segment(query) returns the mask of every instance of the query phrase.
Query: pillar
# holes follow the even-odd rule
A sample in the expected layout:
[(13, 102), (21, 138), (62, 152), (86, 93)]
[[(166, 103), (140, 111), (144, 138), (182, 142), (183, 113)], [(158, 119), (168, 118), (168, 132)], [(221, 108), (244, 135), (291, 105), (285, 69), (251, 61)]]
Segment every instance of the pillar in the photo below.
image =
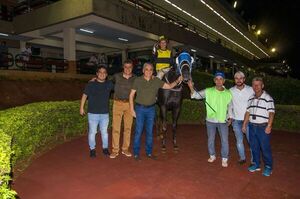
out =
[(63, 41), (64, 59), (66, 59), (68, 62), (68, 68), (67, 72), (76, 74), (77, 69), (76, 68), (76, 48), (75, 33), (75, 29), (73, 28), (65, 28), (63, 31)]

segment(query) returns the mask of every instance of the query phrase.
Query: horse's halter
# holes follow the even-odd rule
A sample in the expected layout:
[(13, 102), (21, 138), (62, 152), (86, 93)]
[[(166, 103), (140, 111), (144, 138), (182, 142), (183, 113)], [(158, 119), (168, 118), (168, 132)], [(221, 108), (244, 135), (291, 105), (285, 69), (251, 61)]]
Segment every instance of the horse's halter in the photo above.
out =
[[(188, 53), (184, 52), (180, 54), (179, 55), (176, 59), (176, 68), (180, 75), (182, 75), (182, 71), (184, 67), (188, 67), (190, 75), (192, 70), (192, 65), (194, 61), (194, 58), (189, 55)], [(182, 54), (183, 56), (183, 58), (179, 60), (179, 59)], [(187, 81), (182, 80), (185, 82)], [(180, 84), (182, 83), (181, 81)]]

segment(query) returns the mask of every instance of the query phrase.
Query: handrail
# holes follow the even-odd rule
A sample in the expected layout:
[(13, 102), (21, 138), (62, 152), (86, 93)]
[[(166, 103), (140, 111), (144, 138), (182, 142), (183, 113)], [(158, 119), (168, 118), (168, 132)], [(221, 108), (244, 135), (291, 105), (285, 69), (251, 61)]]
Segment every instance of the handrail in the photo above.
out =
[(23, 70), (33, 69), (38, 70), (39, 70), (43, 69), (44, 65), (44, 58), (39, 56), (28, 56), (24, 54), (17, 54), (15, 57), (15, 63), (17, 67)]
[(0, 67), (8, 67), (6, 68), (13, 66), (14, 64), (14, 59), (13, 54), (4, 52), (2, 52), (0, 58), (1, 56), (0, 60), (1, 58), (0, 62), (1, 60), (0, 64), (2, 62), (2, 64), (5, 63), (7, 64), (1, 66), (1, 64)]
[(47, 70), (50, 71), (54, 72), (61, 71), (63, 72), (67, 70), (68, 68), (68, 61), (66, 59), (54, 58), (48, 57), (44, 59), (44, 64)]

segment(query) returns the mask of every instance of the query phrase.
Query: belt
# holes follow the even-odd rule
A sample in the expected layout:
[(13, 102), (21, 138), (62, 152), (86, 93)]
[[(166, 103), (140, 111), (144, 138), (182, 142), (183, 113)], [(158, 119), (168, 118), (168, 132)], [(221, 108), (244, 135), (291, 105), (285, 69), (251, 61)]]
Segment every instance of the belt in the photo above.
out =
[(254, 126), (264, 127), (268, 125), (268, 123), (251, 123), (253, 122), (249, 123)]
[(122, 102), (129, 102), (129, 99), (114, 99), (115, 101)]
[(144, 105), (137, 103), (135, 103), (136, 105), (144, 108), (150, 108), (155, 106), (155, 104), (149, 105)]

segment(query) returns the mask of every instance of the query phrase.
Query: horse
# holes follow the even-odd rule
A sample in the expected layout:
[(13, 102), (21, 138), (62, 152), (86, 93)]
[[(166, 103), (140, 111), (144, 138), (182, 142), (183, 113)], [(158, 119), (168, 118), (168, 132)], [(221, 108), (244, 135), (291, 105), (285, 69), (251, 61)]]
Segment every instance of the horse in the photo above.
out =
[[(179, 116), (181, 108), (183, 96), (183, 86), (182, 82), (171, 90), (163, 89), (159, 89), (157, 98), (159, 109), (159, 119), (157, 123), (157, 127), (158, 135), (161, 139), (162, 148), (162, 152), (165, 153), (166, 151), (166, 143), (167, 121), (167, 112), (170, 111), (172, 112), (172, 122), (173, 144), (173, 148), (176, 153), (179, 149), (176, 138), (176, 131), (177, 123)], [(192, 64), (194, 60), (188, 52), (181, 52), (176, 59), (176, 67), (172, 67), (165, 75), (162, 80), (168, 83), (173, 83), (181, 74), (183, 77), (183, 82), (187, 82), (191, 78)]]

